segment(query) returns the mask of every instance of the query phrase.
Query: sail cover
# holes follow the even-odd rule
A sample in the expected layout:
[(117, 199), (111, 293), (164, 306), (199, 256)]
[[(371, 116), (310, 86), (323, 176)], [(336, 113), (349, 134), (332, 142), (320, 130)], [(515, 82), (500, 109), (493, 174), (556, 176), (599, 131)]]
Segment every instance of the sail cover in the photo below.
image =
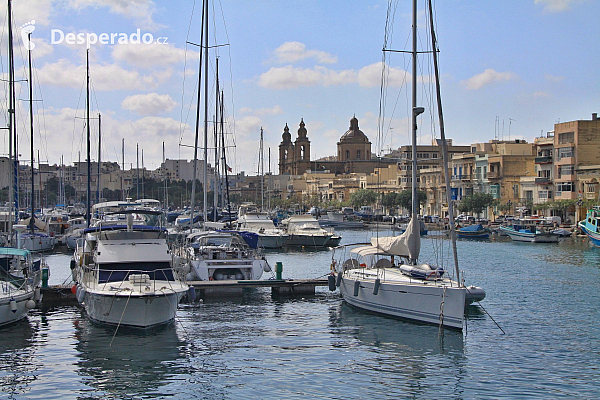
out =
[(405, 232), (399, 236), (385, 237), (375, 237), (371, 239), (372, 246), (376, 247), (386, 253), (392, 255), (407, 257), (411, 259), (417, 259), (420, 252), (420, 227), (419, 222), (416, 218), (412, 218), (409, 223)]

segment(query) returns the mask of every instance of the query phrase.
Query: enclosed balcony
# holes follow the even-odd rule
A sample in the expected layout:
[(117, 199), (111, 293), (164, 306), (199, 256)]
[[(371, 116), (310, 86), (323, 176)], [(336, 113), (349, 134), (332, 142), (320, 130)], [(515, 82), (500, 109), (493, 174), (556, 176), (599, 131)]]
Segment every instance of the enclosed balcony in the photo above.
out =
[(553, 157), (551, 156), (542, 156), (538, 157), (535, 157), (535, 164), (553, 163)]

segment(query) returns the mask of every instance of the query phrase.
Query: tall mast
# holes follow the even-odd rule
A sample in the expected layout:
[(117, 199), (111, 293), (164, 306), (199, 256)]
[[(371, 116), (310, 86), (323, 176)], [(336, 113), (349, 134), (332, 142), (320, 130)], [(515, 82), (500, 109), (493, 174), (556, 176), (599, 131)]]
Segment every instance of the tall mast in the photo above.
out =
[(260, 137), (259, 148), (260, 166), (261, 186), (261, 211), (264, 211), (264, 163), (263, 142), (263, 128), (261, 127)]
[(125, 174), (124, 165), (125, 167), (124, 160), (124, 138), (122, 138), (122, 164), (121, 183), (121, 187), (122, 201), (126, 200), (125, 199), (124, 186), (124, 172)]
[(221, 92), (220, 121), (221, 130), (222, 150), (223, 151), (222, 155), (222, 159), (223, 169), (225, 176), (226, 198), (227, 203), (228, 215), (231, 215), (231, 211), (229, 193), (228, 171), (228, 167), (226, 161), (226, 152), (224, 130), (224, 120), (223, 116), (224, 104), (224, 94), (225, 93)]
[[(198, 77), (198, 85), (197, 100), (196, 115), (195, 134), (194, 149), (193, 172), (193, 176), (191, 193), (190, 204), (190, 229), (192, 228), (194, 219), (195, 198), (197, 174), (197, 158), (199, 134), (200, 113), (201, 91), (201, 82), (202, 74), (203, 54), (200, 50)], [(202, 19), (201, 23), (202, 27), (201, 32), (201, 46), (203, 42), (205, 34), (204, 32), (205, 25), (207, 31), (208, 25), (207, 21), (208, 19), (208, 10), (207, 0), (203, 0), (203, 4)], [(206, 217), (206, 195), (204, 201), (204, 217)], [(206, 183), (206, 176), (204, 176), (204, 186)], [(206, 162), (206, 156), (205, 158), (205, 164)]]
[(91, 211), (91, 160), (90, 127), (90, 104), (89, 81), (90, 80), (89, 73), (89, 49), (87, 49), (86, 54), (86, 109), (87, 143), (87, 201), (86, 205), (87, 209), (86, 214), (86, 224), (88, 228), (90, 226), (91, 218), (90, 209)]
[(205, 93), (204, 102), (204, 158), (203, 181), (203, 220), (206, 221), (207, 217), (207, 171), (208, 149), (208, 72), (208, 66), (209, 62), (208, 57), (209, 44), (208, 31), (209, 11), (208, 4), (208, 0), (204, 0), (204, 12), (205, 16), (204, 35), (204, 69), (205, 67), (204, 78), (205, 84), (204, 89)]
[[(34, 136), (33, 109), (33, 93), (32, 74), (31, 51), (31, 46), (29, 46), (28, 55), (29, 79), (29, 92), (30, 114), (30, 125), (31, 141), (30, 145), (31, 169), (31, 206), (30, 229), (33, 234), (34, 228), (34, 223), (35, 199), (34, 192), (35, 194), (34, 181)], [(31, 31), (28, 35), (28, 40), (31, 44)]]
[(168, 194), (168, 190), (166, 176), (165, 154), (165, 145), (163, 141), (163, 155), (162, 159), (163, 163), (163, 175), (164, 195), (164, 199), (165, 203), (164, 205), (165, 209), (168, 209), (169, 207)]
[(220, 58), (216, 57), (216, 83), (215, 81), (216, 88), (215, 102), (214, 135), (214, 176), (213, 199), (213, 213), (214, 221), (217, 222), (217, 210), (219, 189), (219, 185), (218, 156), (218, 134), (217, 121), (219, 110), (219, 97), (220, 93), (219, 84), (219, 67), (218, 63)]
[(136, 185), (136, 191), (137, 189), (136, 195), (137, 193), (136, 199), (140, 199), (140, 195), (139, 197), (140, 191), (140, 186), (139, 167), (139, 144), (136, 144), (136, 168), (137, 172)]
[(9, 44), (8, 48), (9, 56), (9, 120), (8, 124), (9, 132), (9, 161), (12, 165), (9, 166), (10, 170), (9, 178), (9, 200), (11, 205), (9, 209), (8, 231), (10, 240), (12, 240), (12, 224), (17, 220), (13, 216), (13, 206), (16, 218), (18, 215), (18, 205), (17, 196), (15, 192), (16, 184), (16, 149), (15, 152), (15, 159), (13, 161), (13, 132), (16, 132), (14, 121), (15, 108), (14, 97), (14, 68), (13, 49), (12, 26), (12, 9), (11, 0), (8, 0), (8, 22)]
[(442, 107), (441, 94), (439, 80), (439, 72), (437, 56), (437, 43), (434, 26), (432, 3), (431, 0), (428, 0), (432, 46), (433, 59), (435, 75), (435, 83), (438, 113), (440, 129), (440, 138), (442, 146), (444, 171), (446, 191), (446, 195), (448, 206), (448, 214), (450, 230), (450, 234), (455, 265), (456, 280), (460, 283), (460, 278), (456, 239), (456, 233), (454, 221), (454, 213), (451, 193), (450, 176), (448, 168), (449, 162), (448, 146), (446, 141)]
[(97, 179), (97, 187), (96, 200), (98, 204), (100, 201), (100, 191), (101, 169), (101, 115), (99, 112), (98, 117), (98, 123), (99, 121), (98, 128), (98, 158)]

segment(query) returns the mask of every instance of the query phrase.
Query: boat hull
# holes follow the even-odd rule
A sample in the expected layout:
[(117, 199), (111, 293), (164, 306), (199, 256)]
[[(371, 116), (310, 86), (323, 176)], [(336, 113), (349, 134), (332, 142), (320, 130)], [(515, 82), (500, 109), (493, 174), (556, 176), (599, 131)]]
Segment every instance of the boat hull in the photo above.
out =
[(600, 234), (594, 232), (587, 228), (584, 223), (580, 222), (579, 226), (583, 233), (585, 233), (588, 237), (590, 241), (594, 246), (599, 247), (600, 247)]
[(258, 234), (259, 238), (259, 246), (266, 249), (272, 249), (281, 248), (285, 243), (288, 237), (284, 235), (264, 235)]
[(169, 290), (164, 293), (148, 294), (137, 294), (133, 293), (109, 294), (104, 291), (97, 292), (85, 290), (82, 303), (83, 307), (91, 320), (104, 324), (124, 326), (141, 329), (146, 329), (171, 322), (174, 319), (179, 301), (186, 292), (182, 290), (178, 292)]
[[(34, 290), (27, 291), (25, 290), (18, 290), (13, 293), (8, 293), (0, 297), (0, 326), (7, 325), (18, 321), (26, 317), (29, 309), (26, 304), (28, 300), (33, 300), (34, 296)], [(16, 311), (11, 310), (10, 301), (14, 299), (16, 303)], [(2, 282), (2, 286), (8, 283)]]
[(358, 308), (390, 316), (442, 326), (461, 330), (463, 326), (466, 289), (458, 287), (443, 287), (435, 285), (391, 283), (381, 282), (377, 294), (374, 294), (375, 280), (369, 279), (353, 279), (349, 277), (343, 276), (339, 287), (341, 295), (347, 303)]
[(503, 227), (499, 227), (500, 231), (504, 233), (511, 238), (511, 240), (520, 242), (539, 243), (558, 243), (560, 236), (556, 234), (550, 233), (532, 233), (515, 231), (515, 230)]
[(317, 247), (325, 247), (333, 235), (310, 235), (290, 234), (288, 239), (285, 245), (292, 246)]

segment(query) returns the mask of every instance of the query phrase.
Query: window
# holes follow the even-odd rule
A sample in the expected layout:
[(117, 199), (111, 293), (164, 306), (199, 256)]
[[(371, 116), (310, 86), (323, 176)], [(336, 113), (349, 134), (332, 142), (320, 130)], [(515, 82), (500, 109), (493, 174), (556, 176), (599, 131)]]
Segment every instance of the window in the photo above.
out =
[(574, 132), (567, 132), (565, 133), (560, 133), (559, 136), (559, 144), (575, 143), (574, 142)]
[(350, 151), (348, 150), (346, 150), (346, 158), (344, 159), (349, 160), (350, 156)]
[(557, 183), (557, 192), (574, 192), (575, 190), (575, 184), (572, 182), (564, 182), (562, 183)]
[(541, 199), (551, 199), (552, 197), (552, 191), (546, 190), (540, 190), (538, 193), (538, 198)]
[(558, 150), (558, 154), (557, 159), (560, 160), (563, 158), (574, 157), (575, 152), (574, 151), (574, 147), (565, 147), (563, 148), (559, 148)]
[(560, 179), (561, 175), (572, 175), (574, 172), (574, 165), (563, 165), (558, 167), (558, 176)]
[(361, 159), (361, 152), (362, 151), (358, 150), (357, 151), (356, 155), (357, 154), (356, 158), (359, 160)]
[(592, 183), (588, 183), (587, 185), (586, 183), (586, 192), (591, 193), (595, 193), (596, 191), (596, 184)]

